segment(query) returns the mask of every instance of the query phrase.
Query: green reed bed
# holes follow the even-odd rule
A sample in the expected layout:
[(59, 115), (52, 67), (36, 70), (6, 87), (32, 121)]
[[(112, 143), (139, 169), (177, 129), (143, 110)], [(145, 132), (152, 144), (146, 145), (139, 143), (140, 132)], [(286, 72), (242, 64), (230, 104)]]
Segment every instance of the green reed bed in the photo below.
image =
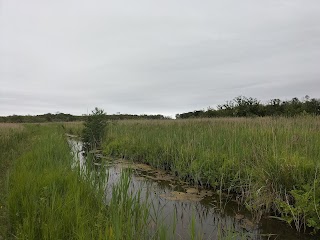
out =
[[(165, 234), (156, 233), (152, 234), (147, 227), (149, 223), (147, 205), (140, 201), (139, 196), (133, 196), (128, 193), (128, 186), (129, 178), (124, 174), (120, 183), (113, 187), (113, 192), (110, 200), (106, 202), (105, 189), (104, 189), (106, 178), (104, 169), (97, 173), (81, 173), (78, 168), (71, 167), (73, 159), (63, 131), (61, 125), (39, 126), (27, 126), (27, 131), (34, 137), (22, 139), (30, 143), (29, 149), (16, 159), (10, 168), (6, 191), (5, 204), (7, 221), (4, 239), (153, 239), (165, 238)], [(3, 151), (8, 151), (7, 146)]]
[(6, 181), (9, 168), (13, 165), (14, 160), (23, 153), (24, 150), (28, 147), (29, 143), (24, 140), (31, 135), (26, 131), (23, 125), (19, 124), (1, 123), (0, 126), (0, 237), (5, 236), (8, 228), (8, 222), (7, 220), (8, 216), (8, 212), (6, 206), (6, 190), (5, 192), (6, 185)]
[(275, 213), (284, 220), (295, 226), (297, 230), (304, 230), (308, 227), (320, 230), (320, 187), (319, 183), (320, 159), (320, 117), (299, 117), (297, 118), (237, 118), (160, 121), (155, 120), (143, 121), (120, 121), (109, 124), (107, 138), (104, 145), (104, 152), (109, 155), (127, 158), (147, 163), (156, 167), (168, 169), (183, 179), (188, 180), (192, 183), (209, 186), (225, 191), (236, 193), (241, 200), (253, 214), (257, 221), (265, 214)]
[(63, 126), (63, 127), (66, 133), (73, 135), (79, 136), (83, 135), (82, 134), (84, 126), (84, 122), (79, 121), (77, 122), (65, 122), (60, 124)]

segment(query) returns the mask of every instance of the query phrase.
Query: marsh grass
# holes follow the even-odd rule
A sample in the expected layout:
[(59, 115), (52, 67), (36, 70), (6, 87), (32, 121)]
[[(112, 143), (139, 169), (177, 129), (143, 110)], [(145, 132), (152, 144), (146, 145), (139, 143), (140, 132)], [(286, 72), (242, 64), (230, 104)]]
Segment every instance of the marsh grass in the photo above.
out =
[(73, 135), (81, 136), (82, 133), (84, 128), (84, 122), (80, 121), (76, 122), (68, 122), (60, 123), (64, 129), (66, 133)]
[(160, 234), (151, 234), (148, 228), (148, 209), (138, 196), (132, 195), (128, 192), (130, 178), (127, 174), (123, 175), (120, 183), (114, 186), (110, 200), (106, 202), (105, 189), (107, 177), (103, 168), (95, 174), (85, 174), (77, 168), (72, 167), (73, 158), (63, 132), (61, 125), (32, 125), (27, 128), (33, 138), (30, 148), (15, 160), (10, 169), (6, 190), (5, 203), (7, 222), (5, 239), (160, 239)]
[(16, 157), (20, 156), (25, 149), (29, 146), (29, 142), (23, 141), (30, 136), (23, 125), (19, 124), (2, 123), (0, 126), (0, 236), (5, 236), (8, 228), (8, 212), (6, 206), (6, 191), (4, 190), (6, 187), (6, 182), (8, 170), (13, 164)]
[[(109, 125), (107, 137), (105, 141), (104, 150), (106, 154), (130, 159), (143, 162), (172, 172), (182, 179), (197, 185), (208, 186), (227, 192), (236, 194), (238, 198), (252, 213), (257, 223), (263, 215), (274, 213), (289, 223), (305, 220), (305, 227), (320, 228), (320, 218), (315, 214), (320, 208), (320, 193), (319, 180), (315, 181), (316, 170), (320, 164), (320, 117), (298, 117), (296, 118), (231, 118), (164, 121), (119, 121)], [(298, 215), (293, 215), (293, 207), (297, 212), (302, 206), (295, 200), (310, 192), (303, 203), (311, 206), (307, 212), (300, 211)]]
[[(263, 214), (276, 213), (281, 219), (294, 224), (302, 230), (309, 226), (315, 229), (320, 226), (320, 189), (319, 185), (320, 129), (319, 117), (305, 117), (304, 118), (220, 119), (165, 121), (122, 121), (110, 123), (105, 141), (104, 152), (110, 155), (125, 157), (174, 172), (177, 176), (194, 184), (213, 187), (222, 192), (236, 193), (240, 201), (251, 211), (258, 221)], [(88, 172), (84, 175), (80, 168), (72, 167), (74, 160), (64, 135), (64, 131), (71, 129), (76, 136), (82, 127), (81, 123), (71, 124), (62, 126), (62, 124), (0, 125), (0, 172), (1, 222), (0, 235), (5, 239), (170, 239), (174, 234), (174, 225), (173, 230), (157, 221), (157, 217), (150, 219), (150, 210), (153, 206), (141, 200), (139, 194), (133, 195), (128, 191), (130, 183), (130, 173), (124, 173), (119, 184), (114, 185), (111, 196), (106, 197), (106, 182), (108, 178), (103, 168), (94, 174)], [(217, 239), (246, 239), (232, 229), (222, 229)], [(190, 230), (190, 238), (202, 238), (191, 223)], [(94, 168), (87, 166), (87, 170), (92, 172)]]

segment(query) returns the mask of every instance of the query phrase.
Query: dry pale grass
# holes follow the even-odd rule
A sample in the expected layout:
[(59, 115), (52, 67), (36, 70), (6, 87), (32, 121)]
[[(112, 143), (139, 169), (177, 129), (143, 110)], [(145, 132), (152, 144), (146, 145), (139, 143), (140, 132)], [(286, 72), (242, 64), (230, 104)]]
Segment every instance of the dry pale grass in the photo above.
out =
[(24, 126), (22, 124), (16, 123), (0, 123), (0, 129), (23, 129)]
[(1, 137), (8, 135), (13, 131), (15, 132), (18, 131), (22, 131), (24, 129), (24, 125), (23, 124), (13, 123), (0, 123), (0, 137), (3, 136)]
[(82, 133), (84, 126), (84, 122), (82, 121), (79, 121), (75, 122), (65, 122), (61, 123), (65, 129), (66, 132), (73, 135), (78, 135), (79, 137)]

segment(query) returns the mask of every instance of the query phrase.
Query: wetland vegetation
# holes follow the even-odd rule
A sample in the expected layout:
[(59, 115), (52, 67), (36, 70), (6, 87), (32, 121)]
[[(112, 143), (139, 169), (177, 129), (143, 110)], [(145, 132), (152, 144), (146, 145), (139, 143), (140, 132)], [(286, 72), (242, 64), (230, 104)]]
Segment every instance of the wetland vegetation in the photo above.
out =
[[(213, 193), (220, 212), (228, 212), (226, 201), (236, 202), (239, 208), (245, 208), (250, 214), (250, 221), (257, 224), (265, 221), (270, 216), (291, 226), (295, 231), (308, 234), (285, 239), (317, 239), (320, 226), (320, 187), (319, 183), (320, 151), (320, 119), (316, 116), (301, 116), (292, 118), (279, 117), (194, 119), (165, 121), (161, 120), (138, 120), (108, 121), (105, 130), (98, 132), (99, 143), (89, 147), (102, 149), (104, 155), (116, 159), (122, 159), (146, 164), (154, 169), (162, 169), (166, 175), (161, 182), (168, 182), (167, 187), (159, 189), (159, 202), (164, 199), (184, 202), (183, 197), (189, 195), (195, 200), (204, 199), (203, 190), (209, 190)], [(159, 216), (153, 216), (155, 206), (141, 196), (143, 189), (142, 185), (132, 192), (131, 175), (125, 174), (106, 191), (106, 183), (111, 179), (101, 161), (108, 161), (104, 156), (94, 168), (87, 166), (85, 174), (76, 164), (64, 133), (81, 136), (90, 123), (75, 122), (52, 124), (0, 124), (0, 169), (1, 173), (0, 182), (1, 191), (0, 196), (0, 236), (5, 239), (172, 239), (175, 223), (168, 226)], [(214, 239), (259, 239), (257, 234), (249, 234), (232, 227), (219, 227)], [(190, 212), (186, 238), (206, 238), (198, 230), (197, 220)], [(159, 171), (152, 170), (149, 180), (158, 181)], [(185, 188), (186, 184), (193, 186), (195, 190)], [(237, 214), (233, 217), (243, 220), (242, 215)], [(138, 170), (140, 175), (146, 176), (145, 171)], [(270, 235), (261, 239), (272, 239), (273, 235)], [(166, 192), (170, 188), (175, 188), (173, 192)], [(181, 187), (173, 182), (182, 182)]]
[(106, 176), (103, 169), (95, 174), (81, 172), (78, 168), (74, 168), (72, 163), (74, 160), (61, 125), (28, 125), (24, 126), (3, 124), (0, 129), (1, 133), (1, 156), (0, 160), (1, 168), (1, 239), (165, 239), (164, 234), (156, 230), (151, 233), (147, 227), (149, 223), (147, 206), (135, 195), (131, 195), (126, 191), (129, 180), (125, 174), (119, 184), (113, 186), (108, 204), (105, 201), (105, 187)]
[(103, 148), (105, 154), (124, 158), (149, 164), (170, 171), (180, 178), (195, 185), (213, 188), (220, 192), (225, 192), (234, 194), (237, 200), (251, 212), (256, 223), (264, 216), (272, 215), (292, 225), (297, 231), (320, 230), (320, 189), (319, 185), (320, 149), (320, 117), (310, 117), (282, 118), (231, 118), (165, 121), (127, 121), (115, 122), (109, 125), (107, 137)]

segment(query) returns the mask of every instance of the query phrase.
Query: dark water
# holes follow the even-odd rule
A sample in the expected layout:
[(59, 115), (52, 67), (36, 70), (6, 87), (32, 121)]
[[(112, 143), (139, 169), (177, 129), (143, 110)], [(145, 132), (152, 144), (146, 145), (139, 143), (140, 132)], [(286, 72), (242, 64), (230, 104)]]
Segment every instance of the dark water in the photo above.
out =
[[(142, 164), (135, 164), (131, 162), (123, 160), (112, 160), (103, 159), (103, 163), (108, 165), (107, 171), (109, 175), (106, 196), (110, 196), (112, 185), (117, 184), (120, 179), (122, 171), (129, 168), (132, 169), (131, 181), (129, 191), (134, 194), (140, 191), (142, 200), (147, 200), (150, 204), (151, 219), (157, 220), (164, 223), (169, 232), (172, 231), (172, 239), (190, 239), (191, 231), (192, 226), (195, 230), (196, 236), (202, 239), (218, 239), (222, 238), (235, 239), (270, 239), (295, 240), (320, 239), (320, 236), (314, 236), (299, 234), (292, 228), (286, 224), (278, 220), (270, 218), (263, 218), (259, 224), (253, 224), (251, 220), (251, 215), (241, 206), (231, 199), (208, 190), (193, 188), (164, 172)], [(79, 165), (75, 164), (75, 166), (85, 167), (85, 159), (81, 153), (81, 142), (74, 139), (69, 139), (69, 143), (72, 148), (72, 152), (76, 154)]]

